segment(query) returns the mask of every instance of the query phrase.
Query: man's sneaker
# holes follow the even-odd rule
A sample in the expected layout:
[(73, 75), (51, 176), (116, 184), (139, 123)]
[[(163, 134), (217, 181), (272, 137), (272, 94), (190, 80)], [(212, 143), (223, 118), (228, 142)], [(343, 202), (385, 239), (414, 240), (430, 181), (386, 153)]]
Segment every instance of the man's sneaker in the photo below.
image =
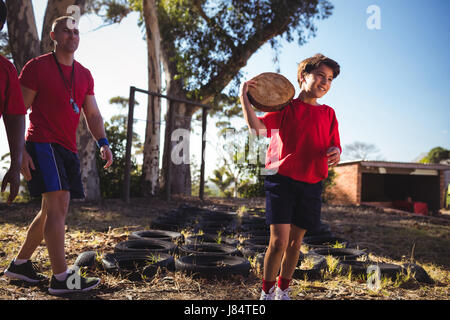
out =
[(11, 279), (20, 280), (25, 281), (31, 283), (38, 283), (42, 281), (48, 278), (42, 274), (37, 273), (38, 269), (37, 264), (28, 259), (27, 262), (19, 265), (16, 265), (13, 260), (10, 264), (8, 268), (4, 271), (4, 275)]
[(274, 285), (269, 291), (267, 294), (263, 289), (261, 292), (260, 300), (274, 300), (275, 296), (275, 291), (276, 285)]
[(291, 300), (289, 294), (289, 293), (291, 290), (291, 288), (288, 288), (284, 290), (281, 289), (277, 286), (275, 290), (275, 300)]
[(81, 274), (79, 269), (69, 269), (68, 274), (65, 280), (61, 281), (57, 280), (54, 275), (52, 276), (49, 289), (49, 293), (55, 295), (69, 293), (83, 292), (88, 291), (94, 288), (99, 284), (101, 280), (95, 277), (86, 277)]

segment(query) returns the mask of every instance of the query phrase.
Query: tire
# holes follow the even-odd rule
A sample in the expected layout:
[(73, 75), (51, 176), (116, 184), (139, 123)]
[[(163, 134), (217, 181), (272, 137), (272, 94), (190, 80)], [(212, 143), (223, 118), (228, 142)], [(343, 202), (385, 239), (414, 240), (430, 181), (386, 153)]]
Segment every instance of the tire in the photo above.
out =
[(144, 240), (131, 240), (120, 242), (115, 246), (115, 252), (130, 252), (167, 253), (172, 254), (176, 252), (177, 245), (171, 242), (154, 239), (148, 239)]
[(80, 254), (79, 254), (76, 260), (73, 265), (81, 268), (82, 267), (87, 267), (91, 269), (95, 268), (97, 264), (97, 259), (98, 253), (95, 251), (87, 251)]
[(271, 236), (260, 236), (256, 237), (253, 237), (249, 239), (243, 241), (243, 246), (261, 245), (266, 247), (269, 245), (270, 237)]
[[(312, 280), (316, 280), (321, 278), (323, 273), (327, 267), (327, 262), (325, 257), (321, 255), (310, 252), (301, 254), (299, 258), (299, 262), (293, 274), (293, 278), (303, 280), (303, 279)], [(309, 268), (300, 268), (307, 262), (311, 262), (312, 266)]]
[(395, 280), (398, 274), (402, 274), (402, 266), (398, 265), (386, 263), (382, 263), (373, 261), (339, 261), (337, 268), (341, 268), (341, 273), (347, 275), (351, 269), (352, 274), (361, 275), (367, 275), (367, 268), (371, 265), (377, 265), (380, 269), (380, 273), (381, 277), (386, 277)]
[(181, 233), (172, 231), (165, 230), (149, 229), (151, 230), (146, 230), (136, 231), (132, 232), (129, 237), (130, 240), (156, 239), (158, 240), (167, 241), (182, 242), (183, 240), (183, 236)]
[(268, 247), (267, 245), (261, 245), (251, 244), (249, 243), (244, 245), (239, 249), (244, 257), (249, 258), (255, 256), (260, 253), (265, 253)]
[(239, 255), (240, 251), (235, 247), (214, 243), (205, 243), (201, 244), (188, 244), (178, 247), (180, 256), (193, 255)]
[(344, 246), (344, 248), (348, 246), (348, 241), (345, 239), (337, 237), (331, 236), (310, 236), (308, 237), (304, 237), (303, 240), (303, 244), (307, 245), (310, 248), (324, 248), (331, 247), (337, 243), (338, 243)]
[(245, 238), (250, 238), (262, 236), (270, 236), (270, 230), (268, 227), (267, 229), (253, 230), (245, 232), (241, 232), (240, 235)]
[(305, 236), (305, 237), (314, 236), (330, 236), (334, 235), (332, 233), (329, 225), (321, 222), (321, 223), (317, 228), (309, 230), (306, 231)]
[(173, 256), (166, 253), (157, 253), (153, 254), (138, 252), (140, 253), (132, 252), (122, 252), (118, 253), (107, 253), (102, 259), (102, 264), (105, 271), (114, 275), (120, 275), (132, 281), (140, 281), (144, 279), (144, 276), (148, 279), (154, 276), (159, 268), (164, 268), (172, 271), (175, 269)]
[(325, 256), (330, 255), (336, 258), (341, 261), (344, 261), (355, 260), (358, 258), (367, 258), (367, 253), (364, 251), (356, 249), (344, 248), (320, 248), (310, 251), (310, 252)]
[(409, 268), (410, 271), (413, 275), (414, 279), (420, 282), (428, 284), (434, 284), (435, 282), (422, 267), (416, 264), (412, 263), (406, 263), (401, 265), (403, 274), (407, 274)]
[[(204, 235), (200, 235), (190, 236), (185, 239), (185, 244), (193, 244), (214, 243), (218, 243), (218, 236), (213, 234), (202, 234)], [(223, 242), (223, 244), (235, 247), (239, 244), (239, 240), (237, 239), (226, 237), (221, 237), (220, 241), (221, 245)]]
[(235, 275), (240, 275), (247, 276), (250, 270), (250, 264), (248, 260), (241, 257), (233, 256), (196, 255), (192, 255), (190, 256), (185, 256), (175, 260), (175, 267), (176, 271), (181, 271), (194, 276), (198, 276), (208, 278), (223, 278)]

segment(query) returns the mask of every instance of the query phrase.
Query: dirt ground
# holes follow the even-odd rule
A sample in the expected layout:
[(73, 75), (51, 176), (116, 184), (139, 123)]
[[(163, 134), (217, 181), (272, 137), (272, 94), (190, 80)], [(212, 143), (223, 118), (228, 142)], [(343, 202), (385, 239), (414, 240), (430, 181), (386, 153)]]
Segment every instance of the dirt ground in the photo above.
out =
[[(374, 291), (369, 290), (366, 281), (338, 274), (331, 269), (324, 273), (322, 280), (294, 279), (291, 286), (293, 299), (306, 300), (448, 300), (450, 279), (450, 215), (445, 214), (435, 217), (425, 217), (408, 214), (388, 213), (373, 208), (363, 207), (323, 205), (322, 220), (330, 225), (332, 233), (367, 251), (371, 260), (400, 264), (412, 261), (424, 268), (435, 283), (425, 284), (407, 276), (394, 280), (383, 279), (380, 290)], [(99, 287), (87, 293), (66, 295), (61, 297), (53, 296), (48, 293), (48, 282), (33, 286), (8, 279), (2, 274), (16, 254), (26, 235), (27, 227), (39, 209), (39, 202), (24, 204), (0, 205), (0, 300), (46, 300), (57, 299), (124, 300), (254, 300), (260, 297), (262, 271), (254, 265), (248, 277), (237, 276), (226, 280), (210, 280), (191, 277), (179, 272), (161, 271), (155, 277), (144, 282), (134, 282), (110, 275), (100, 270), (89, 271), (103, 279)], [(115, 244), (126, 239), (131, 231), (149, 228), (152, 219), (183, 204), (200, 207), (229, 206), (230, 211), (244, 208), (264, 208), (264, 199), (208, 199), (202, 202), (195, 198), (176, 198), (169, 202), (154, 198), (150, 199), (133, 199), (129, 205), (120, 200), (110, 200), (99, 202), (72, 202), (68, 214), (66, 232), (66, 254), (69, 264), (73, 264), (79, 253), (92, 250), (102, 253), (113, 252)], [(32, 258), (38, 264), (43, 274), (51, 276), (50, 265), (45, 243), (41, 243)]]

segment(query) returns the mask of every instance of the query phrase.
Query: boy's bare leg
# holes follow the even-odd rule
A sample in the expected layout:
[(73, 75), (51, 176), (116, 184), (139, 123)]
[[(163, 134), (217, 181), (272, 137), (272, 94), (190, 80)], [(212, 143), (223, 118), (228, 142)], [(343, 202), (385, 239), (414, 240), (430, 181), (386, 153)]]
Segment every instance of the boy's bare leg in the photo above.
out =
[(282, 260), (281, 265), (280, 276), (285, 279), (292, 279), (292, 277), (299, 259), (300, 251), (301, 246), (303, 237), (306, 232), (306, 230), (298, 227), (292, 224), (291, 227), (289, 237), (289, 242)]
[(290, 230), (291, 224), (271, 224), (270, 227), (270, 239), (269, 246), (265, 254), (263, 276), (264, 280), (269, 281), (276, 281), (276, 278), (280, 269), (282, 258), (287, 246), (288, 246)]
[(65, 256), (65, 219), (68, 209), (70, 199), (70, 195), (69, 191), (55, 191), (43, 194), (43, 201), (45, 201), (45, 205), (47, 217), (44, 228), (44, 236), (50, 259), (53, 274), (57, 274), (65, 272), (67, 270), (67, 266)]

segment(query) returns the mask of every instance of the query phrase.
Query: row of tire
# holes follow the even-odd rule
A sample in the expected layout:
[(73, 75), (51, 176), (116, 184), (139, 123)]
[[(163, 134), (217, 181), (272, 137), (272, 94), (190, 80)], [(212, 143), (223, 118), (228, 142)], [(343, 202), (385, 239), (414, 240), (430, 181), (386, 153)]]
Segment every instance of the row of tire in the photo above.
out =
[[(240, 217), (234, 212), (211, 210), (185, 206), (160, 216), (151, 225), (152, 229), (158, 227), (164, 230), (154, 229), (131, 232), (128, 240), (116, 244), (114, 252), (105, 254), (98, 260), (95, 252), (84, 252), (78, 258), (74, 265), (91, 267), (100, 264), (105, 271), (117, 275), (121, 275), (131, 280), (149, 279), (154, 276), (159, 268), (207, 277), (227, 277), (233, 275), (247, 275), (251, 268), (249, 260), (254, 258), (257, 266), (262, 266), (269, 241), (269, 230), (264, 218), (255, 214), (245, 217)], [(327, 267), (326, 256), (330, 255), (338, 259), (338, 269), (345, 273), (365, 274), (369, 265), (377, 264), (382, 276), (395, 278), (398, 273), (405, 272), (404, 266), (368, 261), (366, 252), (355, 248), (345, 239), (334, 236), (328, 225), (323, 223), (315, 230), (309, 231), (302, 242), (309, 247), (308, 253), (301, 255), (293, 278), (306, 279), (316, 279), (322, 276)], [(179, 231), (188, 229), (203, 233), (185, 237)], [(305, 269), (302, 263), (309, 265)], [(339, 243), (339, 248), (332, 247)]]

